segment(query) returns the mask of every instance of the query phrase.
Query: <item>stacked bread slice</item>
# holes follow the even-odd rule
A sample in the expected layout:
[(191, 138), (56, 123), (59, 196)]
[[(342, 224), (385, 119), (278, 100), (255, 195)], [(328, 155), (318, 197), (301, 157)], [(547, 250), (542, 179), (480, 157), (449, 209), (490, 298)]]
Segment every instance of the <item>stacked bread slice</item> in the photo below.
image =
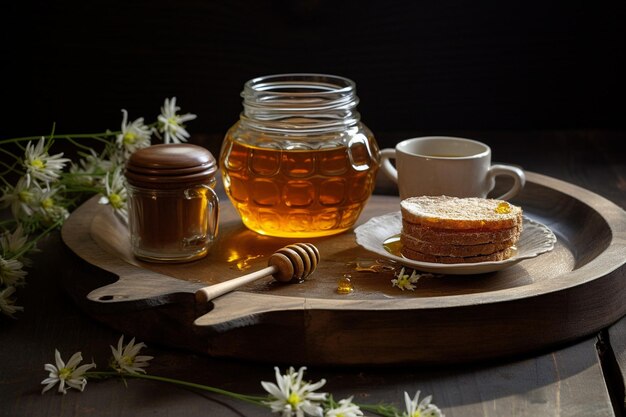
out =
[(476, 198), (460, 198), (444, 196), (424, 196), (407, 198), (401, 202), (402, 225), (401, 242), (402, 247), (401, 254), (407, 258), (423, 262), (442, 263), (471, 263), (489, 261), (500, 261), (511, 257), (522, 230), (522, 209), (505, 201), (492, 199)]

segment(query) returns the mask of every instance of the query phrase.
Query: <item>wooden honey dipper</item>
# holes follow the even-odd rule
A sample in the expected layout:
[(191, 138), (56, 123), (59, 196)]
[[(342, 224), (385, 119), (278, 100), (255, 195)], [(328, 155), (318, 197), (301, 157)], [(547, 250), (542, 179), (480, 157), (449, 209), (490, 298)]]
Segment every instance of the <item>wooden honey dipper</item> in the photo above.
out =
[(313, 245), (309, 243), (295, 243), (282, 248), (278, 250), (270, 256), (267, 267), (258, 271), (217, 284), (204, 287), (196, 291), (195, 295), (197, 303), (205, 303), (211, 300), (227, 293), (239, 287), (252, 282), (258, 279), (271, 275), (279, 282), (299, 281), (304, 279), (314, 272), (320, 260), (320, 255), (318, 249)]

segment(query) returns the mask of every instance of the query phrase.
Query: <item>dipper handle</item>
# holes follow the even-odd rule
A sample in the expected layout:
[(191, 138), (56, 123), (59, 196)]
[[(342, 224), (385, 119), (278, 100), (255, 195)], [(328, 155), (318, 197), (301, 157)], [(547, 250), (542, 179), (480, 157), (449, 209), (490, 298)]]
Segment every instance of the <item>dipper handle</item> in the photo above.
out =
[(201, 303), (205, 303), (211, 300), (234, 290), (239, 287), (264, 277), (271, 275), (278, 281), (283, 282), (300, 282), (314, 272), (320, 260), (319, 251), (315, 246), (309, 243), (296, 243), (282, 248), (277, 251), (269, 258), (267, 267), (255, 272), (217, 284), (201, 288), (195, 292), (196, 302)]

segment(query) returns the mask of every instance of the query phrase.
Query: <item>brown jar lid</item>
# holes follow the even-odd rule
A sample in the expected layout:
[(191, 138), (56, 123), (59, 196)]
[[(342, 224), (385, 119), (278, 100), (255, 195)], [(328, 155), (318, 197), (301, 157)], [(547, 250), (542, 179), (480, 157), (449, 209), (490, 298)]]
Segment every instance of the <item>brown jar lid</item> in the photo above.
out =
[(128, 183), (135, 186), (159, 189), (171, 189), (209, 182), (217, 170), (217, 163), (211, 152), (204, 148), (193, 144), (159, 144), (138, 150), (131, 155), (126, 165), (125, 175)]

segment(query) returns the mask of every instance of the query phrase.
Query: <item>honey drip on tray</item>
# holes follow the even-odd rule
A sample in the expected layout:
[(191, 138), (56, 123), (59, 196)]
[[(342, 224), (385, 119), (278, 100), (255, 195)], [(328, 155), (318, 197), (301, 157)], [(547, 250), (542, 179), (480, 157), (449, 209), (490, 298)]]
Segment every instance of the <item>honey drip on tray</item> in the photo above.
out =
[(352, 278), (350, 274), (344, 274), (343, 277), (338, 280), (337, 293), (342, 294), (349, 294), (353, 292), (354, 291), (354, 287), (351, 278)]

